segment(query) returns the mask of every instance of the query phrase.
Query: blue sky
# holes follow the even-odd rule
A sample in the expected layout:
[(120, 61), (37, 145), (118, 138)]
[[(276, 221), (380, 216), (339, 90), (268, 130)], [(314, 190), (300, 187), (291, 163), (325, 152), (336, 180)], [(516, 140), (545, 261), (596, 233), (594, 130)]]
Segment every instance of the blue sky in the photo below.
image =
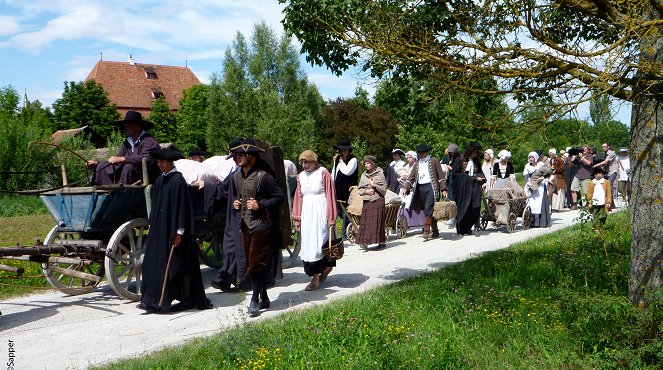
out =
[[(106, 61), (127, 61), (131, 53), (137, 63), (144, 63), (182, 66), (187, 64), (203, 83), (208, 83), (212, 74), (221, 72), (224, 53), (239, 31), (248, 37), (257, 22), (264, 21), (280, 36), (282, 32), (282, 7), (277, 0), (165, 0), (111, 1), (81, 0), (0, 0), (0, 87), (11, 86), (21, 94), (25, 92), (31, 101), (38, 100), (48, 107), (62, 95), (64, 81), (83, 81), (102, 54)], [(326, 100), (353, 96), (358, 83), (372, 94), (375, 82), (357, 72), (348, 72), (338, 78), (322, 67), (312, 67), (302, 59), (302, 68)], [(625, 123), (630, 122), (630, 107), (614, 105), (617, 119)], [(576, 113), (582, 119), (589, 117), (587, 106), (581, 106)]]

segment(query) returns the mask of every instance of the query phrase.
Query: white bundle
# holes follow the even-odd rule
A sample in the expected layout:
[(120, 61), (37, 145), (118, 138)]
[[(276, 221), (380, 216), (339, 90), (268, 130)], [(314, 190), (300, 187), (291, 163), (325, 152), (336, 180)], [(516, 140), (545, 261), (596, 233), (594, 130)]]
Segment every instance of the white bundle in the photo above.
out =
[(202, 163), (193, 160), (187, 159), (180, 159), (174, 162), (175, 166), (179, 172), (181, 172), (186, 182), (189, 184), (201, 178), (205, 172), (205, 169)]
[(210, 181), (216, 183), (224, 180), (231, 172), (235, 165), (234, 161), (230, 159), (227, 159), (227, 156), (213, 156), (203, 161), (202, 164), (204, 167), (204, 173), (202, 178)]

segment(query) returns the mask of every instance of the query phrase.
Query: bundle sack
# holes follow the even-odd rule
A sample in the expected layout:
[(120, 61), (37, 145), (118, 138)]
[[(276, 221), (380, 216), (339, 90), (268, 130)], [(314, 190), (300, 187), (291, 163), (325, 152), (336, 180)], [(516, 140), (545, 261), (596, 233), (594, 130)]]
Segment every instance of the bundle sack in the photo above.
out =
[(434, 203), (433, 218), (439, 221), (449, 220), (455, 218), (457, 213), (457, 209), (455, 201), (440, 201)]

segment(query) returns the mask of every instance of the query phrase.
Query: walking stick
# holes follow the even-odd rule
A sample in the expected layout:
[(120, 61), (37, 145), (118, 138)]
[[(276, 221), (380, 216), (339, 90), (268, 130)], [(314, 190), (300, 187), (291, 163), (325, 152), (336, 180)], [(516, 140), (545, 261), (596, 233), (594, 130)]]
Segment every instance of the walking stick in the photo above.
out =
[(173, 254), (175, 249), (175, 245), (172, 245), (171, 248), (168, 259), (164, 276), (162, 287), (161, 295), (159, 303), (159, 307), (162, 308), (162, 304), (165, 293), (167, 281), (168, 281), (168, 276), (169, 268)]

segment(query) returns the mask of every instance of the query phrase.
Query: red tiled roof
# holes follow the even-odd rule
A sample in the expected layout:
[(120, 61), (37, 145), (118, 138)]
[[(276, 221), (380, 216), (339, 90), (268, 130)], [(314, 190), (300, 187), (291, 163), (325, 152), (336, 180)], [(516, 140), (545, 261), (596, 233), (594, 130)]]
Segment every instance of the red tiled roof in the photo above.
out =
[[(172, 109), (179, 109), (179, 101), (182, 96), (183, 91), (192, 86), (202, 84), (188, 67), (165, 66), (161, 65), (122, 62), (104, 61), (98, 61), (93, 69), (87, 77), (85, 81), (92, 80), (101, 85), (107, 93), (110, 100), (117, 105), (119, 112), (123, 117), (127, 110), (135, 110), (144, 113), (149, 113), (155, 99), (154, 92), (161, 92)], [(147, 74), (156, 74), (156, 78), (149, 79)]]

